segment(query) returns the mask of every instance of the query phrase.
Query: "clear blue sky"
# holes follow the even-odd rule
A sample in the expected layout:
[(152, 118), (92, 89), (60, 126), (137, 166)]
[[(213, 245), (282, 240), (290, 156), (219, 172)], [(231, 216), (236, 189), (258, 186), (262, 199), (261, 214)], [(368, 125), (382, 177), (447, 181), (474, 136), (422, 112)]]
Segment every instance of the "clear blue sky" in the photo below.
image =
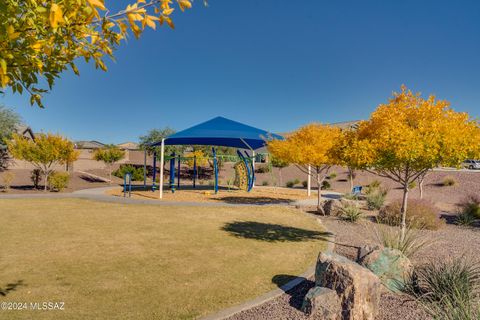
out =
[(149, 30), (138, 42), (132, 38), (117, 51), (117, 63), (109, 63), (109, 72), (96, 71), (92, 65), (80, 65), (81, 77), (66, 72), (45, 100), (46, 110), (30, 107), (27, 98), (6, 94), (0, 102), (15, 108), (33, 129), (61, 133), (73, 139), (94, 139), (111, 143), (135, 140), (149, 129), (167, 126), (180, 130), (219, 115), (269, 130), (280, 132), (290, 130), (312, 121), (335, 122), (365, 118), (403, 84), (425, 94), (433, 93), (452, 102), (454, 109), (480, 116), (480, 1), (400, 0), (325, 1), (321, 0), (288, 1), (282, 0), (209, 0), (211, 6), (204, 8), (201, 0), (196, 0), (192, 11), (175, 13), (176, 30), (161, 28), (155, 32)]

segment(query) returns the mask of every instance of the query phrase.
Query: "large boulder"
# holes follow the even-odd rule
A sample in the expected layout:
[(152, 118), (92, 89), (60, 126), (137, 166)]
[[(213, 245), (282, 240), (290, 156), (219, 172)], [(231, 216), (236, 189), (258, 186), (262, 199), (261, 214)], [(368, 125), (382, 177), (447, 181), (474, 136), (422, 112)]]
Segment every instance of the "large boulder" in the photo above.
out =
[(343, 213), (343, 209), (345, 206), (349, 206), (356, 205), (356, 201), (342, 198), (338, 199), (330, 199), (324, 202), (323, 207), (324, 214), (328, 216), (341, 216)]
[(392, 291), (397, 292), (403, 289), (405, 281), (413, 271), (413, 266), (409, 259), (398, 250), (397, 249), (385, 248), (378, 246), (364, 246), (359, 249), (358, 262), (363, 266), (367, 268), (377, 275), (383, 284)]
[(342, 256), (332, 253), (325, 253), (321, 252), (317, 261), (315, 276), (315, 282), (316, 286), (329, 288), (336, 291), (341, 303), (342, 309), (342, 319), (347, 320), (374, 320), (378, 313), (378, 309), (382, 287), (381, 283), (377, 276), (368, 269)]
[(309, 290), (304, 298), (301, 310), (308, 315), (312, 315), (314, 319), (331, 320), (341, 320), (341, 313), (342, 309), (341, 302), (338, 295), (336, 291), (327, 288), (315, 286)]
[(323, 208), (324, 214), (328, 216), (339, 216), (341, 215), (343, 211), (342, 210), (343, 206), (340, 200), (335, 199), (331, 199), (324, 202)]

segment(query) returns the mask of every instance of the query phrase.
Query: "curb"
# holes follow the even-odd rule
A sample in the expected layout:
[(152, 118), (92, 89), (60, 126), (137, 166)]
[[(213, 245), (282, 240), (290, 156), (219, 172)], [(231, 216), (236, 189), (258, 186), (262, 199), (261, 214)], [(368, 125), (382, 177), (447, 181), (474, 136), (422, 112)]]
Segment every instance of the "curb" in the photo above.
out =
[[(227, 308), (212, 314), (198, 318), (196, 320), (223, 320), (241, 312), (251, 309), (274, 299), (284, 294), (297, 286), (307, 279), (315, 275), (315, 265), (308, 268), (305, 272), (289, 282), (278, 288), (264, 294), (258, 297), (243, 303), (242, 304)], [(333, 252), (335, 245), (335, 235), (333, 234), (329, 237), (331, 241), (326, 241), (327, 246), (324, 252), (330, 253)], [(318, 223), (323, 227), (325, 231), (328, 231), (319, 218), (316, 218)]]

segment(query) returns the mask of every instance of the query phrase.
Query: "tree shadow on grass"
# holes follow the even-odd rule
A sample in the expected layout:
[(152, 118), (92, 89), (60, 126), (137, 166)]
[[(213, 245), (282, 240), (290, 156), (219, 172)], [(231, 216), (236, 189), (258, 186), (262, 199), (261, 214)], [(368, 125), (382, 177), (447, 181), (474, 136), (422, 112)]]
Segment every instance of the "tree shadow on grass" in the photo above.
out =
[(236, 237), (272, 242), (287, 242), (285, 241), (298, 242), (312, 240), (327, 240), (332, 234), (328, 232), (323, 232), (298, 228), (275, 224), (263, 223), (252, 221), (234, 221), (236, 222), (226, 223), (221, 229)]
[(7, 284), (5, 287), (0, 287), (0, 296), (5, 296), (11, 292), (16, 290), (17, 287), (23, 285), (23, 280), (22, 280), (15, 281), (17, 282)]
[[(301, 310), (302, 303), (305, 296), (312, 287), (314, 287), (315, 283), (314, 281), (301, 277), (283, 274), (278, 274), (280, 275), (275, 275), (272, 279), (272, 283), (275, 283), (280, 289), (284, 290), (286, 294), (290, 296), (289, 301), (289, 305), (297, 310)], [(282, 287), (289, 282), (294, 280), (298, 280), (298, 284), (293, 288), (289, 290), (285, 291)]]

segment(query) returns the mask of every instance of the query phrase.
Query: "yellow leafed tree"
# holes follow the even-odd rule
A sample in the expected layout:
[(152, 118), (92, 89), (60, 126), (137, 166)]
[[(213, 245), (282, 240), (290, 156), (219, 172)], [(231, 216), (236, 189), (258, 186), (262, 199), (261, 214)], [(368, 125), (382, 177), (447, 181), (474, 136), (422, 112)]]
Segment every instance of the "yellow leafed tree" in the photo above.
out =
[(51, 90), (55, 82), (62, 72), (70, 68), (74, 73), (79, 74), (76, 64), (76, 58), (84, 58), (87, 62), (94, 61), (96, 67), (106, 71), (104, 57), (114, 57), (114, 51), (118, 46), (131, 32), (137, 39), (147, 27), (154, 29), (159, 25), (166, 24), (174, 29), (172, 14), (176, 7), (183, 11), (192, 7), (191, 1), (185, 0), (161, 0), (133, 0), (123, 11), (110, 11), (104, 0), (55, 0), (47, 1), (25, 0), (1, 0), (0, 5), (0, 92), (8, 87), (14, 92), (30, 94), (30, 103), (42, 107), (42, 94)]
[(353, 167), (360, 168), (397, 182), (402, 186), (403, 192), (402, 219), (401, 224), (403, 240), (406, 226), (406, 213), (408, 209), (408, 203), (409, 185), (430, 170), (439, 166), (459, 166), (465, 159), (478, 157), (480, 149), (480, 129), (479, 122), (465, 113), (456, 112), (449, 107), (449, 103), (444, 100), (439, 100), (434, 96), (430, 96), (426, 99), (402, 86), (400, 93), (394, 93), (393, 97), (385, 104), (381, 104), (372, 114), (370, 119), (360, 124), (354, 139), (354, 144), (349, 146), (346, 151), (347, 163)]
[(47, 191), (48, 181), (48, 177), (54, 170), (55, 166), (74, 162), (79, 157), (79, 152), (74, 149), (74, 144), (67, 139), (59, 135), (49, 134), (37, 134), (35, 140), (27, 139), (17, 134), (13, 134), (12, 139), (7, 141), (8, 150), (12, 154), (14, 158), (27, 161), (42, 172), (44, 179), (44, 190)]
[(320, 124), (309, 124), (297, 130), (285, 140), (273, 140), (268, 143), (268, 150), (273, 156), (288, 163), (296, 164), (299, 169), (308, 175), (308, 166), (312, 167), (318, 187), (318, 198), (317, 207), (320, 211), (321, 190), (322, 184), (326, 177), (331, 166), (337, 164), (338, 160), (333, 152), (336, 141), (340, 138), (341, 132), (339, 128)]

